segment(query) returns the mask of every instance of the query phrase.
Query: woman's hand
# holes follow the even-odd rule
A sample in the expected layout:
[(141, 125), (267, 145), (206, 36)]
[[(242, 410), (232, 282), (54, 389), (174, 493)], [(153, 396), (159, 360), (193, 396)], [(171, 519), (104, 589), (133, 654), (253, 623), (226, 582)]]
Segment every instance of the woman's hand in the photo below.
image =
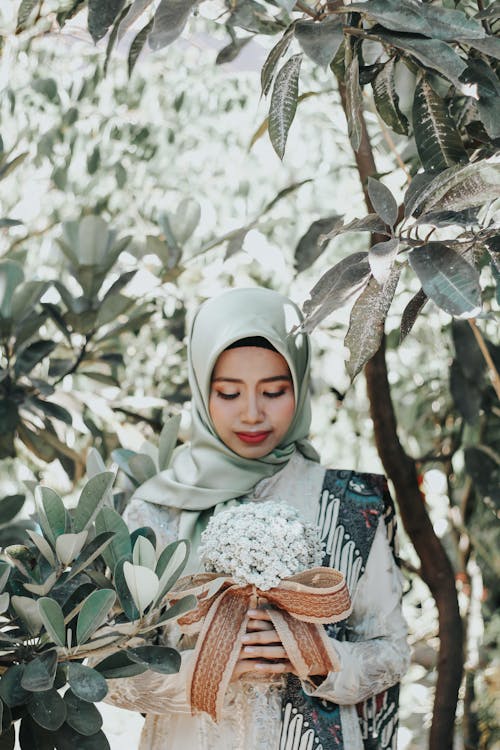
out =
[(239, 657), (234, 669), (231, 682), (238, 680), (244, 673), (252, 673), (262, 675), (276, 675), (288, 673), (295, 673), (286, 651), (272, 623), (267, 610), (262, 608), (249, 609), (249, 618), (246, 632), (242, 637), (242, 646)]

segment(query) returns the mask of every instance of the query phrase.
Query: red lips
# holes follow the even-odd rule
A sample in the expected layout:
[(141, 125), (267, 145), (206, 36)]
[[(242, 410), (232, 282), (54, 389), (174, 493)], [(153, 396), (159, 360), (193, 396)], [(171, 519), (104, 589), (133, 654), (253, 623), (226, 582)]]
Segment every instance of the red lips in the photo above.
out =
[(262, 442), (270, 435), (270, 431), (264, 431), (266, 432), (236, 433), (237, 437), (244, 442), (250, 444), (258, 444)]

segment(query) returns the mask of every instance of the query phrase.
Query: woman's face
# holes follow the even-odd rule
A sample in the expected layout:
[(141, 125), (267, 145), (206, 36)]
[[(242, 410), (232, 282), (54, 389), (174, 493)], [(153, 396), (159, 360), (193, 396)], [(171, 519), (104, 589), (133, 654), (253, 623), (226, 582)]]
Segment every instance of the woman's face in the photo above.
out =
[(219, 357), (213, 370), (209, 403), (209, 411), (217, 434), (227, 447), (244, 458), (260, 458), (268, 454), (282, 441), (293, 419), (295, 408), (295, 400), (292, 380), (286, 360), (278, 352), (258, 347), (249, 346), (226, 350)]

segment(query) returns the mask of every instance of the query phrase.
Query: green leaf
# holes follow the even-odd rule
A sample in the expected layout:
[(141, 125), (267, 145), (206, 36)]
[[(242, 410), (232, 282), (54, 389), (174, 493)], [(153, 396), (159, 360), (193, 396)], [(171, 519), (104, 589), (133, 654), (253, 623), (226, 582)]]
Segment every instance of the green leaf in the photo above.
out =
[(436, 71), (449, 80), (459, 89), (463, 86), (459, 78), (467, 67), (466, 62), (458, 55), (450, 45), (437, 39), (426, 39), (421, 37), (384, 32), (380, 29), (376, 29), (371, 34), (385, 44), (395, 47), (413, 56), (424, 66)]
[(181, 419), (181, 415), (174, 415), (165, 421), (164, 425), (160, 434), (159, 443), (159, 455), (158, 457), (159, 471), (165, 471), (169, 466), (173, 452), (176, 446)]
[(307, 20), (300, 20), (295, 23), (295, 35), (304, 53), (317, 64), (324, 68), (330, 65), (344, 39), (342, 18), (334, 16), (326, 16), (322, 21)]
[(426, 172), (433, 173), (441, 172), (458, 163), (466, 163), (468, 158), (459, 133), (443, 99), (437, 95), (428, 82), (423, 77), (416, 88), (413, 106), (413, 121), (414, 133), (419, 157)]
[(24, 280), (24, 273), (20, 265), (11, 260), (0, 262), (0, 318), (11, 318), (11, 303), (13, 295), (16, 289)]
[(15, 612), (21, 619), (29, 631), (33, 635), (37, 635), (42, 627), (43, 623), (39, 613), (36, 600), (29, 597), (21, 596), (11, 596), (11, 604)]
[(77, 644), (85, 643), (90, 637), (105, 621), (109, 612), (114, 605), (116, 600), (116, 594), (114, 590), (110, 589), (101, 589), (91, 593), (85, 600), (78, 616), (77, 627)]
[(95, 669), (101, 673), (107, 680), (133, 676), (144, 673), (147, 669), (146, 665), (131, 661), (126, 652), (122, 650), (112, 654), (97, 664), (95, 665)]
[(53, 686), (57, 668), (57, 652), (53, 649), (42, 653), (41, 655), (36, 657), (25, 665), (24, 673), (21, 680), (21, 684), (24, 689), (33, 692), (37, 692), (50, 690)]
[(129, 466), (135, 479), (141, 484), (143, 483), (157, 474), (157, 469), (152, 459), (148, 454), (139, 453), (129, 458)]
[(277, 75), (274, 85), (271, 99), (268, 128), (271, 142), (279, 158), (283, 158), (289, 130), (295, 115), (298, 96), (298, 84), (302, 55), (298, 54), (291, 57), (283, 66)]
[(19, 494), (4, 496), (0, 502), (0, 525), (6, 524), (17, 516), (24, 505), (25, 501), (25, 495)]
[(141, 635), (157, 628), (169, 620), (177, 618), (196, 607), (198, 602), (194, 595), (189, 595), (178, 600), (163, 613), (152, 625), (145, 627), (141, 627)]
[(38, 602), (38, 610), (44, 626), (48, 634), (54, 643), (62, 647), (66, 645), (66, 632), (63, 612), (58, 602), (51, 598), (47, 597), (42, 597)]
[(408, 135), (409, 125), (407, 118), (401, 111), (399, 107), (399, 97), (396, 91), (394, 78), (396, 61), (395, 58), (391, 58), (382, 68), (373, 80), (372, 85), (374, 101), (377, 111), (384, 122), (395, 132), (402, 135)]
[(7, 218), (1, 218), (0, 221), (0, 229), (6, 228), (10, 228), (16, 226), (22, 226), (23, 222), (20, 221), (15, 219)]
[(86, 736), (93, 735), (101, 729), (103, 722), (102, 717), (98, 710), (93, 703), (82, 700), (75, 695), (71, 689), (68, 689), (64, 695), (64, 701), (67, 713), (66, 720), (67, 724), (81, 735)]
[(361, 370), (366, 363), (379, 350), (384, 331), (385, 318), (392, 302), (401, 271), (401, 267), (394, 267), (387, 281), (382, 287), (373, 277), (368, 283), (365, 289), (356, 301), (351, 312), (349, 327), (344, 343), (351, 353), (346, 365), (346, 369), (352, 381)]
[(17, 25), (16, 32), (18, 32), (24, 28), (31, 14), (35, 7), (39, 4), (39, 0), (22, 0), (19, 7), (17, 17)]
[(100, 0), (88, 0), (88, 29), (95, 43), (105, 36), (109, 28), (113, 23), (121, 11), (124, 4), (124, 0), (107, 0), (104, 3)]
[(472, 381), (466, 377), (460, 365), (460, 361), (454, 360), (451, 365), (449, 387), (455, 406), (466, 422), (471, 425), (475, 425), (479, 417), (480, 409), (483, 397), (481, 384), (476, 381)]
[(11, 316), (14, 321), (19, 321), (24, 319), (32, 314), (33, 310), (36, 306), (49, 287), (51, 283), (42, 281), (28, 281), (21, 284), (14, 290), (11, 303)]
[(27, 703), (27, 708), (28, 712), (34, 721), (40, 726), (51, 731), (55, 731), (60, 728), (66, 719), (66, 705), (59, 693), (54, 689), (49, 689), (41, 693), (35, 694), (31, 700)]
[(341, 217), (336, 214), (317, 220), (311, 224), (306, 233), (302, 236), (297, 245), (294, 253), (296, 270), (299, 273), (310, 267), (326, 248), (331, 240), (324, 236), (336, 226), (337, 226)]
[(88, 537), (88, 531), (86, 530), (77, 533), (69, 533), (59, 535), (56, 540), (56, 555), (64, 567), (67, 567), (80, 553)]
[(370, 274), (370, 267), (368, 261), (368, 253), (364, 252), (352, 254), (338, 263), (327, 271), (319, 280), (310, 292), (310, 298), (305, 302), (303, 307), (305, 315), (303, 326), (304, 330), (310, 332), (325, 318), (332, 312), (340, 307), (349, 299), (366, 285)]
[(139, 612), (126, 581), (124, 573), (124, 566), (126, 562), (130, 563), (131, 555), (120, 558), (115, 566), (113, 575), (115, 587), (123, 610), (128, 619), (132, 622), (139, 618)]
[(161, 0), (155, 14), (153, 28), (148, 40), (151, 49), (158, 50), (170, 44), (178, 38), (184, 29), (193, 8), (196, 4), (197, 0)]
[(69, 664), (68, 671), (68, 682), (74, 694), (82, 700), (91, 703), (103, 700), (108, 691), (107, 683), (104, 677), (96, 670), (73, 661)]
[(123, 567), (123, 572), (125, 579), (133, 600), (138, 610), (141, 617), (145, 610), (157, 596), (159, 587), (159, 579), (155, 572), (149, 568), (136, 564), (125, 561)]
[(500, 507), (500, 494), (499, 490), (500, 482), (500, 463), (497, 456), (487, 446), (481, 445), (466, 447), (464, 453), (466, 471), (467, 471), (484, 500), (488, 500), (494, 504), (497, 509)]
[(396, 258), (400, 245), (398, 237), (386, 241), (377, 243), (370, 247), (368, 258), (371, 270), (374, 277), (381, 287), (388, 281), (393, 265), (394, 259)]
[(170, 589), (178, 578), (186, 565), (190, 551), (190, 545), (188, 540), (179, 540), (170, 544), (164, 549), (159, 558), (156, 567), (156, 573), (159, 579), (159, 585), (158, 592), (152, 606), (157, 604)]
[(126, 649), (126, 652), (131, 660), (143, 665), (156, 672), (163, 674), (173, 674), (179, 671), (181, 663), (181, 655), (174, 649), (167, 646), (138, 646), (140, 647)]
[(354, 151), (357, 152), (361, 144), (362, 132), (361, 126), (362, 92), (359, 80), (359, 59), (355, 50), (352, 59), (346, 72), (346, 114), (348, 125), (348, 132), (351, 145)]
[[(53, 733), (43, 729), (34, 721), (28, 713), (24, 713), (19, 726), (19, 732), (18, 739), (21, 750), (53, 750), (54, 746), (53, 739)], [(3, 735), (0, 739), (0, 750), (4, 750), (4, 746), (1, 742)]]
[(411, 331), (418, 316), (428, 300), (428, 298), (422, 288), (412, 297), (412, 298), (405, 308), (401, 316), (400, 333), (400, 344)]
[(68, 425), (72, 426), (72, 416), (66, 409), (58, 404), (45, 400), (34, 397), (30, 397), (30, 402), (50, 417), (57, 419)]
[(452, 322), (452, 335), (456, 358), (466, 378), (477, 383), (481, 383), (486, 373), (486, 362), (477, 342), (469, 322), (455, 319)]
[(139, 535), (134, 543), (133, 550), (132, 561), (134, 565), (141, 565), (154, 571), (155, 569), (157, 561), (155, 548), (152, 544), (146, 537)]
[(57, 579), (57, 572), (55, 571), (48, 575), (42, 584), (38, 584), (26, 583), (23, 584), (24, 588), (30, 592), (38, 596), (46, 596), (56, 583)]
[(30, 373), (33, 368), (53, 351), (56, 346), (56, 342), (49, 340), (40, 340), (32, 343), (18, 353), (16, 359), (14, 370), (17, 377), (21, 375)]
[(37, 510), (39, 523), (46, 538), (54, 545), (56, 539), (60, 534), (64, 534), (69, 526), (69, 521), (63, 501), (56, 492), (50, 488), (39, 485), (35, 488), (35, 502)]
[(118, 561), (121, 557), (126, 557), (132, 553), (129, 531), (126, 524), (118, 513), (112, 509), (104, 506), (99, 512), (95, 521), (97, 535), (106, 532), (114, 532), (115, 535), (109, 545), (102, 554), (103, 558), (110, 569), (113, 571)]
[(0, 736), (0, 750), (14, 750), (15, 746), (16, 737), (14, 723)]
[(21, 682), (25, 667), (25, 664), (18, 664), (8, 668), (3, 674), (0, 681), (0, 697), (7, 706), (12, 707), (25, 704), (31, 693), (22, 687)]
[(368, 176), (367, 188), (369, 197), (375, 211), (381, 218), (385, 224), (394, 227), (398, 216), (398, 206), (396, 201), (390, 190), (381, 182)]
[(96, 558), (104, 552), (111, 542), (114, 536), (114, 532), (109, 531), (98, 534), (82, 551), (73, 564), (71, 570), (65, 580), (68, 581), (75, 577), (79, 573), (89, 567)]
[(95, 324), (97, 328), (108, 324), (114, 321), (128, 311), (134, 305), (135, 301), (127, 296), (116, 293), (118, 294), (107, 295), (101, 304), (98, 312)]
[(153, 27), (154, 21), (153, 17), (148, 24), (135, 36), (130, 47), (127, 60), (128, 68), (128, 76), (130, 78), (135, 67), (136, 63), (150, 33)]
[(412, 250), (409, 254), (409, 261), (412, 268), (418, 276), (424, 291), (437, 305), (451, 315), (459, 317), (475, 317), (481, 312), (481, 294), (478, 274), (475, 268), (442, 242), (430, 242)]
[(92, 477), (83, 488), (76, 508), (73, 515), (73, 527), (75, 532), (79, 532), (85, 529), (94, 519), (114, 482), (115, 476), (113, 472), (104, 471)]
[(443, 172), (421, 188), (412, 201), (411, 211), (414, 216), (424, 215), (429, 212), (437, 209), (441, 210), (460, 211), (477, 206), (500, 197), (500, 157), (493, 157), (462, 166), (455, 166)]
[(0, 165), (0, 180), (5, 178), (21, 164), (25, 160), (28, 155), (28, 152), (24, 152), (13, 159), (9, 162)]
[(10, 576), (12, 569), (11, 565), (6, 561), (0, 559), (0, 591), (1, 593), (4, 589)]
[(279, 61), (288, 49), (293, 38), (294, 24), (287, 28), (283, 35), (276, 45), (272, 48), (267, 57), (261, 70), (261, 89), (262, 95), (267, 96), (268, 93), (271, 87), (276, 67)]

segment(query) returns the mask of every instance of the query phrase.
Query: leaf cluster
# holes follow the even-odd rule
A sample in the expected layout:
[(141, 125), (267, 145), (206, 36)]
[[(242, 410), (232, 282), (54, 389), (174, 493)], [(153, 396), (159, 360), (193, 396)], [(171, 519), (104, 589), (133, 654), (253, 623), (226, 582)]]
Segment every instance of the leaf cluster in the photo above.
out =
[[(193, 607), (192, 597), (185, 597), (169, 608), (163, 599), (182, 571), (189, 553), (187, 541), (175, 542), (163, 550), (157, 549), (155, 533), (151, 528), (141, 528), (130, 534), (122, 518), (112, 507), (111, 491), (115, 474), (99, 470), (85, 483), (75, 508), (68, 509), (59, 495), (48, 487), (38, 486), (35, 491), (37, 530), (29, 529), (23, 544), (6, 546), (0, 562), (0, 708), (2, 712), (2, 747), (14, 748), (16, 724), (21, 748), (61, 748), (71, 741), (74, 747), (108, 748), (108, 742), (101, 729), (102, 719), (94, 703), (103, 700), (108, 690), (106, 680), (140, 674), (148, 669), (171, 674), (179, 669), (180, 656), (173, 648), (149, 645), (146, 639), (173, 618)], [(102, 469), (102, 462), (97, 455), (92, 455), (92, 466)], [(90, 658), (93, 666), (84, 662)]]

